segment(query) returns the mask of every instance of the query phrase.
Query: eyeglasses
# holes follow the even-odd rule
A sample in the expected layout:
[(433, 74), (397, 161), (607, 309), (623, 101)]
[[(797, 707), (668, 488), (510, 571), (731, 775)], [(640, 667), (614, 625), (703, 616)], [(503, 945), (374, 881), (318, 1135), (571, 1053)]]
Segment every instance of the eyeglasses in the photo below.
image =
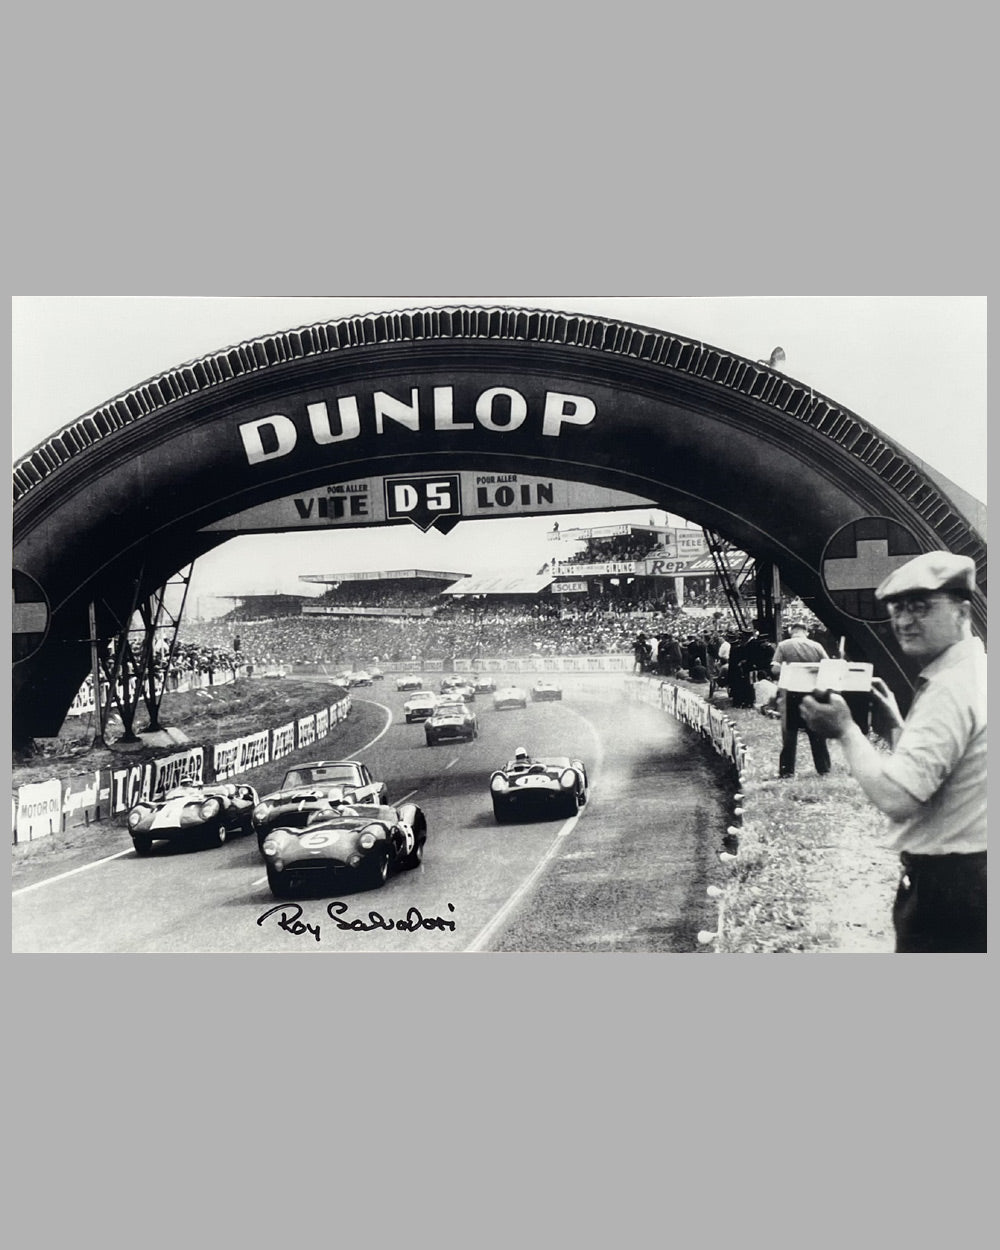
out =
[(943, 602), (958, 602), (955, 598), (945, 593), (911, 597), (894, 600), (885, 605), (889, 618), (894, 620), (905, 613), (916, 619), (923, 619), (929, 614), (936, 604)]

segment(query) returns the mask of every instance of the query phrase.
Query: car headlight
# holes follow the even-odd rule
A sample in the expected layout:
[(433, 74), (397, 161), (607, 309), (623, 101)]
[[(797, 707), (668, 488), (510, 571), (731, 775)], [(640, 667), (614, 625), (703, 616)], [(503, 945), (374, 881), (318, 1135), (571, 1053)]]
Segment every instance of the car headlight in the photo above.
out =
[(559, 780), (560, 786), (566, 789), (574, 787), (577, 779), (574, 771), (566, 768), (560, 776)]
[(203, 819), (209, 820), (218, 815), (221, 810), (221, 804), (219, 800), (215, 798), (209, 798), (201, 804), (200, 812)]
[(253, 821), (259, 823), (264, 821), (267, 817), (270, 811), (270, 806), (266, 803), (261, 803), (254, 808), (252, 816)]
[(508, 788), (508, 782), (506, 778), (503, 774), (498, 773), (491, 776), (490, 786), (491, 790), (496, 793), (505, 792)]
[(353, 852), (348, 859), (349, 866), (356, 867), (362, 862), (362, 855)]
[(278, 852), (277, 846), (269, 840), (266, 840), (263, 844), (262, 849), (264, 854), (270, 856), (276, 856)]
[(134, 809), (128, 813), (127, 819), (127, 823), (130, 829), (134, 829), (142, 820), (145, 814), (144, 809)]
[(370, 829), (366, 829), (361, 834), (358, 841), (358, 845), (364, 850), (369, 850), (373, 848), (378, 840), (378, 836)]

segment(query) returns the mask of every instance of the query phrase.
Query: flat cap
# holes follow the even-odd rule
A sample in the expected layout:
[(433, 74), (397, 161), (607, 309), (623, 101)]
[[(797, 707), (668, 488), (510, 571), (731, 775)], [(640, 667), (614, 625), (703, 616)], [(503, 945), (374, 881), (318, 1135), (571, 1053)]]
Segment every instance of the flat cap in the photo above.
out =
[(946, 591), (968, 598), (973, 596), (975, 589), (975, 565), (972, 558), (941, 550), (924, 553), (915, 557), (893, 571), (874, 591), (876, 600), (885, 601), (923, 592)]

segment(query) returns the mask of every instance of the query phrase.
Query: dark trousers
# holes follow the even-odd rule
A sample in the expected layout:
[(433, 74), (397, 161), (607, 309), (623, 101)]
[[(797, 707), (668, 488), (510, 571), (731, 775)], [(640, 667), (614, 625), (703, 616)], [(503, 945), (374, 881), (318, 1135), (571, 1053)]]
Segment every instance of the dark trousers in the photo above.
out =
[(986, 851), (968, 854), (918, 855), (905, 852), (901, 854), (902, 873), (893, 908), (893, 918), (896, 934), (896, 951), (900, 953), (985, 953), (987, 948), (986, 925)]
[(779, 777), (789, 777), (794, 776), (799, 730), (807, 734), (814, 764), (817, 773), (822, 775), (830, 772), (831, 762), (826, 738), (807, 729), (801, 718), (799, 710), (803, 695), (785, 690), (781, 692), (781, 718), (782, 744), (779, 760)]

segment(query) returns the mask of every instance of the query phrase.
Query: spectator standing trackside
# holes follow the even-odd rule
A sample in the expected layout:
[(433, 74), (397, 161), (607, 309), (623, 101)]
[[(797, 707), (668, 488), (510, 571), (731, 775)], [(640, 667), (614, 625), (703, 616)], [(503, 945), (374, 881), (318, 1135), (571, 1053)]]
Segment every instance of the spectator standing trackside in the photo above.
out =
[[(803, 695), (786, 690), (779, 690), (779, 709), (781, 717), (782, 744), (779, 759), (779, 777), (788, 778), (794, 776), (799, 729), (806, 731), (816, 771), (821, 776), (830, 772), (831, 762), (825, 737), (820, 733), (810, 730), (800, 718), (800, 706)], [(789, 662), (816, 662), (828, 658), (827, 652), (819, 643), (809, 639), (806, 626), (800, 622), (790, 624), (790, 637), (778, 644), (772, 657), (771, 673), (777, 679), (783, 664)]]
[(877, 751), (854, 722), (845, 699), (831, 691), (804, 697), (801, 712), (809, 728), (839, 740), (849, 768), (871, 802), (889, 817), (894, 847), (900, 853), (901, 875), (893, 910), (897, 952), (986, 952), (986, 784), (987, 734), (986, 655), (981, 641), (972, 634), (970, 601), (975, 589), (975, 565), (971, 558), (934, 550), (912, 559), (889, 575), (874, 593), (887, 607), (893, 632), (903, 654), (922, 663), (911, 708), (904, 721), (889, 688), (880, 680), (873, 681), (873, 695), (895, 727), (892, 755)]

